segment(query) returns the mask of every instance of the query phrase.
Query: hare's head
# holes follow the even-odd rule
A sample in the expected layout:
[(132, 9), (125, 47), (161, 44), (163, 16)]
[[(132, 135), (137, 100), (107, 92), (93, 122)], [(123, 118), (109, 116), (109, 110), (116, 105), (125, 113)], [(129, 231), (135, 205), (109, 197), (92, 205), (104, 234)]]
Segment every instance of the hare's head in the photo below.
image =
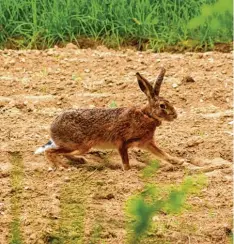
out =
[(150, 116), (161, 121), (163, 120), (167, 121), (171, 121), (177, 118), (177, 114), (172, 104), (168, 101), (162, 97), (159, 96), (160, 88), (162, 82), (166, 71), (164, 68), (162, 68), (159, 75), (158, 76), (154, 85), (154, 87), (141, 75), (138, 73), (136, 73), (137, 78), (140, 89), (145, 93), (149, 101), (148, 112)]

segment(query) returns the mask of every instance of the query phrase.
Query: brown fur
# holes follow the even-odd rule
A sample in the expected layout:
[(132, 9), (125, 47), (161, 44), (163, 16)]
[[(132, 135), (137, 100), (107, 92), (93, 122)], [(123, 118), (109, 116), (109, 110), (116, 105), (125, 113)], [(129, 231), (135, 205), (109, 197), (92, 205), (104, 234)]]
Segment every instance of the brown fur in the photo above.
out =
[(156, 95), (155, 93), (159, 93), (160, 87), (165, 71), (162, 69), (156, 82), (160, 83), (155, 90), (150, 83), (137, 72), (137, 77), (140, 88), (146, 95), (149, 101), (148, 105), (141, 107), (107, 109), (103, 108), (67, 110), (55, 119), (51, 126), (51, 137), (58, 147), (57, 149), (49, 149), (45, 152), (47, 159), (57, 166), (58, 164), (58, 160), (55, 154), (61, 154), (65, 155), (78, 154), (80, 155), (88, 152), (93, 147), (113, 147), (117, 148), (121, 156), (124, 170), (130, 169), (127, 149), (134, 146), (149, 150), (157, 156), (161, 160), (169, 161), (173, 163), (182, 163), (179, 159), (170, 156), (157, 147), (154, 142), (153, 138), (156, 127), (161, 125), (161, 121), (171, 121), (177, 117), (176, 111), (170, 103), (163, 98)]

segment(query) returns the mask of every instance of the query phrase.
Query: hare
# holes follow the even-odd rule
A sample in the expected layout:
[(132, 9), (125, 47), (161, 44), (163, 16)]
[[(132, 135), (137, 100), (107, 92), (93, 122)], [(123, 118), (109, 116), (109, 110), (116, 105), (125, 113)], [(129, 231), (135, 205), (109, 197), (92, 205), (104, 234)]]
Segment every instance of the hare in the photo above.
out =
[(159, 160), (177, 164), (182, 164), (183, 160), (169, 155), (157, 147), (153, 139), (156, 128), (161, 125), (162, 121), (172, 121), (177, 118), (177, 114), (171, 103), (162, 97), (159, 96), (160, 88), (162, 82), (165, 74), (166, 70), (162, 67), (160, 72), (153, 87), (142, 75), (136, 73), (138, 83), (141, 90), (148, 98), (148, 104), (142, 107), (118, 108), (104, 108), (82, 109), (69, 110), (64, 112), (55, 119), (51, 126), (50, 132), (51, 140), (46, 144), (36, 150), (35, 155), (44, 152), (47, 160), (54, 164), (56, 167), (60, 165), (66, 167), (67, 165), (59, 161), (57, 155), (62, 155), (68, 158), (74, 157), (71, 155), (81, 155), (86, 153), (92, 148), (107, 148), (111, 147), (117, 148), (122, 160), (123, 171), (130, 169), (128, 151), (129, 147), (136, 147), (148, 150), (155, 154)]

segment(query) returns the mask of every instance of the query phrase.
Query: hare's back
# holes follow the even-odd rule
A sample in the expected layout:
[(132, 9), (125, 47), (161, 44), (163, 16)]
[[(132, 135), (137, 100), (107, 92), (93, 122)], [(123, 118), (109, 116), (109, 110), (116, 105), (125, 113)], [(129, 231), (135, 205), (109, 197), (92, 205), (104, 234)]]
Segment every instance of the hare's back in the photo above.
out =
[(70, 110), (66, 111), (57, 117), (52, 124), (52, 127), (63, 127), (63, 128), (67, 126), (76, 127), (89, 127), (99, 125), (97, 126), (103, 125), (107, 123), (114, 122), (123, 113), (124, 109), (125, 108), (108, 109), (96, 108), (94, 109), (82, 109)]
[(115, 127), (115, 124), (122, 118), (120, 118), (124, 112), (124, 108), (108, 109), (103, 109), (97, 108), (99, 109), (79, 109), (66, 111), (57, 117), (54, 121), (51, 126), (51, 134), (52, 138), (58, 137), (62, 138), (80, 138), (81, 141), (83, 137), (84, 138), (91, 138), (105, 134), (108, 127), (110, 129)]

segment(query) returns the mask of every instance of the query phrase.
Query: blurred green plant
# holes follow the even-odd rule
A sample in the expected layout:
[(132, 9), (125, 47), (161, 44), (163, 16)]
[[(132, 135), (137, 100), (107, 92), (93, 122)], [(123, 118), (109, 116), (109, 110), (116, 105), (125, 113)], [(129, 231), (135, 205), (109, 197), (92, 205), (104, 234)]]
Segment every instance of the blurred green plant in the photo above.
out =
[(94, 244), (101, 243), (101, 235), (103, 231), (103, 228), (101, 224), (99, 223), (101, 222), (96, 222), (93, 227), (90, 235), (89, 244)]
[[(58, 222), (51, 222), (51, 227), (50, 231), (46, 231), (43, 238), (45, 243), (52, 244), (59, 244), (63, 243), (76, 244), (80, 244), (84, 243), (84, 225), (86, 206), (86, 202), (87, 197), (85, 194), (85, 187), (87, 187), (87, 184), (84, 184), (85, 179), (86, 178), (80, 175), (76, 175), (75, 177), (71, 178), (69, 182), (60, 188), (60, 209), (59, 218)], [(79, 189), (79, 194), (77, 194), (77, 189)]]
[[(194, 38), (199, 38), (201, 42), (204, 42), (215, 38), (217, 42), (228, 42), (232, 41), (233, 17), (233, 0), (219, 0), (212, 4), (203, 4), (201, 7), (201, 14), (191, 19), (188, 24), (188, 28), (195, 34)], [(200, 34), (203, 33), (203, 35)]]
[(128, 223), (129, 243), (138, 243), (145, 235), (149, 231), (152, 226), (152, 217), (162, 212), (169, 214), (178, 214), (182, 211), (185, 206), (186, 200), (190, 194), (198, 194), (202, 188), (206, 185), (206, 178), (201, 175), (190, 177), (186, 177), (180, 185), (168, 185), (160, 186), (152, 183), (152, 178), (155, 174), (158, 167), (158, 162), (153, 160), (142, 172), (142, 179), (146, 182), (143, 188), (140, 192), (135, 194), (128, 199), (126, 203), (126, 215), (128, 219)]
[(142, 170), (142, 177), (147, 179), (148, 178), (152, 177), (155, 173), (156, 171), (159, 167), (159, 162), (156, 160), (151, 160), (149, 165)]
[(12, 219), (10, 224), (10, 228), (9, 243), (12, 244), (22, 244), (23, 240), (21, 230), (21, 220), (20, 216), (22, 205), (22, 203), (23, 181), (24, 174), (23, 169), (23, 162), (22, 155), (18, 152), (13, 152), (11, 153), (10, 154), (10, 161), (12, 165), (10, 176), (12, 190), (11, 203), (10, 212), (11, 210)]
[[(216, 4), (215, 0), (149, 0), (140, 1), (128, 0), (49, 0), (23, 0), (19, 1), (11, 0), (2, 0), (0, 6), (0, 47), (29, 48), (47, 48), (59, 43), (73, 42), (79, 45), (85, 37), (94, 40), (98, 40), (110, 47), (116, 47), (127, 44), (138, 46), (139, 50), (148, 48), (158, 51), (162, 50), (168, 46), (179, 45), (188, 47), (201, 45), (201, 43), (214, 43), (218, 41), (228, 41), (232, 39), (232, 27), (229, 28), (232, 21), (232, 4), (231, 0), (219, 0)], [(223, 15), (224, 19), (220, 17), (212, 18), (212, 22), (206, 22), (204, 17), (216, 15), (218, 10), (223, 13), (229, 12)], [(210, 3), (215, 3), (212, 12), (208, 6)], [(228, 26), (225, 30), (214, 26), (224, 26), (223, 23)], [(201, 26), (197, 29), (191, 28), (196, 26), (197, 19)], [(211, 30), (218, 30), (217, 36), (212, 33)], [(194, 18), (191, 23), (188, 27), (188, 22)], [(201, 13), (201, 17), (197, 18)], [(207, 23), (209, 27), (207, 30)]]
[(110, 105), (108, 106), (111, 108), (117, 108), (118, 107), (116, 101), (111, 101)]

